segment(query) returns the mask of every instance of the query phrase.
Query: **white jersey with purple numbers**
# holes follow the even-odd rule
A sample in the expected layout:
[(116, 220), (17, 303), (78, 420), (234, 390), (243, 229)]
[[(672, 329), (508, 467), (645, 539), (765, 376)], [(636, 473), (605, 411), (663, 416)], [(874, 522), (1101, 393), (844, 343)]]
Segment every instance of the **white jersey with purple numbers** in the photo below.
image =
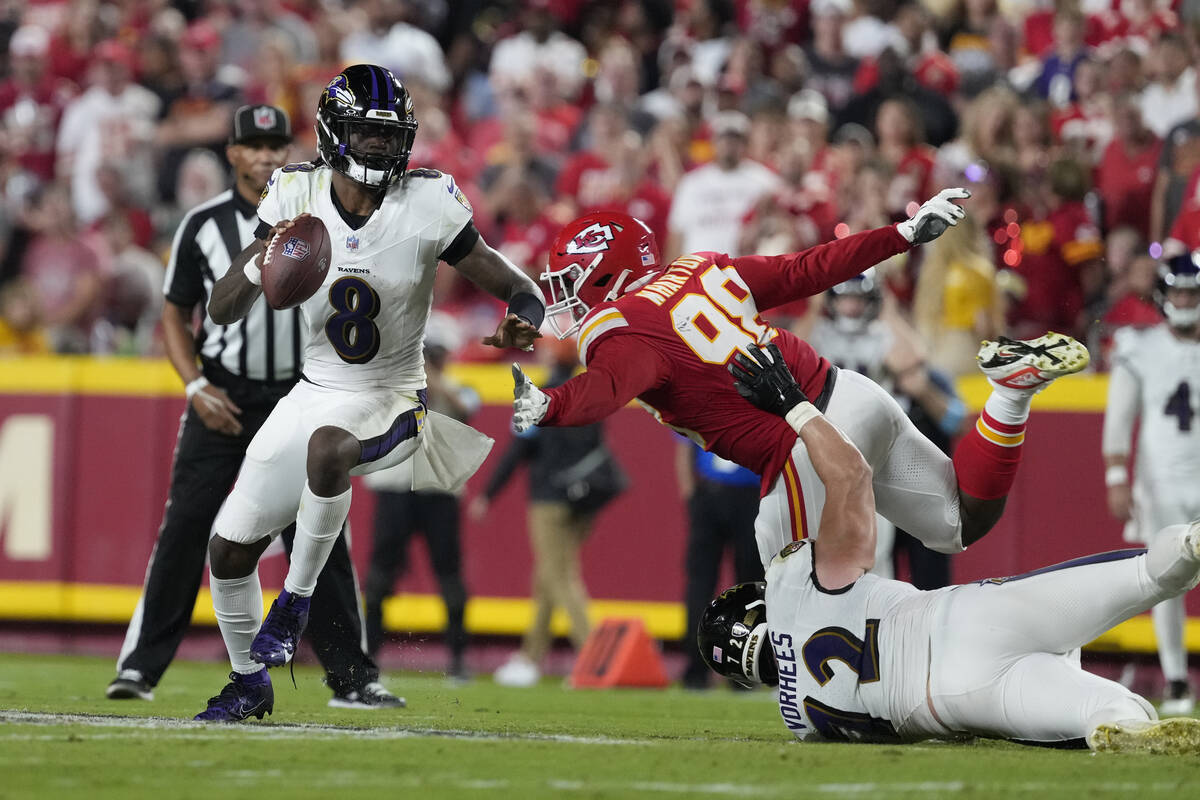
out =
[(847, 588), (828, 592), (819, 585), (813, 567), (814, 548), (821, 542), (812, 539), (794, 542), (773, 559), (766, 572), (766, 600), (770, 637), (779, 672), (778, 702), (785, 725), (799, 738), (850, 741), (898, 741), (902, 724), (924, 700), (928, 670), (928, 635), (935, 607), (946, 591), (922, 592), (911, 585), (866, 574)]
[(323, 164), (308, 162), (287, 165), (274, 173), (257, 209), (261, 220), (270, 225), (308, 212), (323, 221), (331, 239), (331, 263), (325, 283), (319, 291), (301, 305), (306, 342), (303, 373), (312, 383), (348, 391), (381, 387), (413, 391), (425, 387), (422, 348), (423, 335), (432, 301), (432, 287), (439, 258), (472, 220), (472, 208), (452, 177), (434, 170), (412, 170), (389, 190), (382, 204), (359, 229), (352, 228), (341, 216), (331, 196), (333, 171)]
[(1168, 525), (1186, 522), (1200, 514), (1200, 425), (1200, 342), (1177, 338), (1165, 323), (1148, 329), (1122, 329), (1116, 333), (1111, 381), (1132, 382), (1129, 394), (1136, 396), (1137, 416), (1140, 420), (1135, 467), (1135, 509), (1142, 538)]

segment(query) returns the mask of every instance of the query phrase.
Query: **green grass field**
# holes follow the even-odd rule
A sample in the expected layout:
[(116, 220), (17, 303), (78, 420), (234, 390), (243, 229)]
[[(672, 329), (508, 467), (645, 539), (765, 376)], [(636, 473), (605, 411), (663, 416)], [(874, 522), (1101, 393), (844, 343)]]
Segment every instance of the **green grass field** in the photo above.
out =
[(188, 721), (225, 682), (221, 665), (180, 662), (171, 667), (153, 702), (105, 700), (102, 691), (111, 676), (111, 659), (0, 655), (0, 798), (197, 798), (277, 796), (281, 798), (379, 797), (464, 798), (522, 797), (619, 798), (862, 796), (867, 797), (1195, 797), (1200, 791), (1200, 758), (1113, 756), (1035, 749), (994, 742), (908, 746), (801, 744), (790, 740), (767, 692), (573, 691), (550, 679), (531, 690), (503, 689), (483, 676), (464, 686), (449, 686), (440, 675), (400, 674), (385, 681), (410, 702), (407, 710), (341, 711), (325, 707), (329, 695), (313, 667), (296, 669), (297, 690), (284, 671), (275, 670), (276, 712), (265, 721), (232, 726), (201, 725)]

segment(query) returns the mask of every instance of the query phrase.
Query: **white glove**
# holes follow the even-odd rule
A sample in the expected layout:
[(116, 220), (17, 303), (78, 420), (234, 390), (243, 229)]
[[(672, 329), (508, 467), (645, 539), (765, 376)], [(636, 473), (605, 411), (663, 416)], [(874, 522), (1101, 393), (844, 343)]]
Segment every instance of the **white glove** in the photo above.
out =
[(961, 188), (950, 188), (940, 192), (933, 198), (925, 202), (910, 219), (897, 224), (896, 229), (910, 244), (917, 245), (929, 242), (939, 237), (949, 226), (956, 225), (965, 215), (965, 211), (951, 200), (970, 198), (970, 192)]
[(512, 422), (513, 429), (518, 433), (522, 433), (542, 420), (546, 414), (549, 404), (549, 397), (534, 385), (518, 364), (513, 363), (512, 368), (514, 383), (514, 412)]

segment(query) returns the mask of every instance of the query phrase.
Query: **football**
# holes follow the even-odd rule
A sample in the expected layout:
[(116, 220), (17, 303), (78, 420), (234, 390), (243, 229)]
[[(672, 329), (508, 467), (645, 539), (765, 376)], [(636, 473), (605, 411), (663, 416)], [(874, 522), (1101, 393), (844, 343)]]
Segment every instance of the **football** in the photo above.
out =
[(331, 245), (327, 228), (321, 220), (314, 216), (303, 216), (291, 227), (271, 240), (263, 257), (261, 273), (263, 291), (270, 307), (280, 310), (296, 307), (314, 295), (323, 284), (331, 262)]

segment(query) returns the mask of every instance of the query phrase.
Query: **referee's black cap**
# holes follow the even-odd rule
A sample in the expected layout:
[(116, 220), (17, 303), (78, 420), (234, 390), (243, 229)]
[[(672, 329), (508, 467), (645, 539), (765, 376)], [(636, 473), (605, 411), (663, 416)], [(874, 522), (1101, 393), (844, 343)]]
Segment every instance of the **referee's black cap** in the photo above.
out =
[(284, 145), (293, 139), (289, 117), (283, 109), (269, 105), (243, 105), (234, 112), (230, 144), (243, 144), (251, 141), (264, 140), (275, 140)]

